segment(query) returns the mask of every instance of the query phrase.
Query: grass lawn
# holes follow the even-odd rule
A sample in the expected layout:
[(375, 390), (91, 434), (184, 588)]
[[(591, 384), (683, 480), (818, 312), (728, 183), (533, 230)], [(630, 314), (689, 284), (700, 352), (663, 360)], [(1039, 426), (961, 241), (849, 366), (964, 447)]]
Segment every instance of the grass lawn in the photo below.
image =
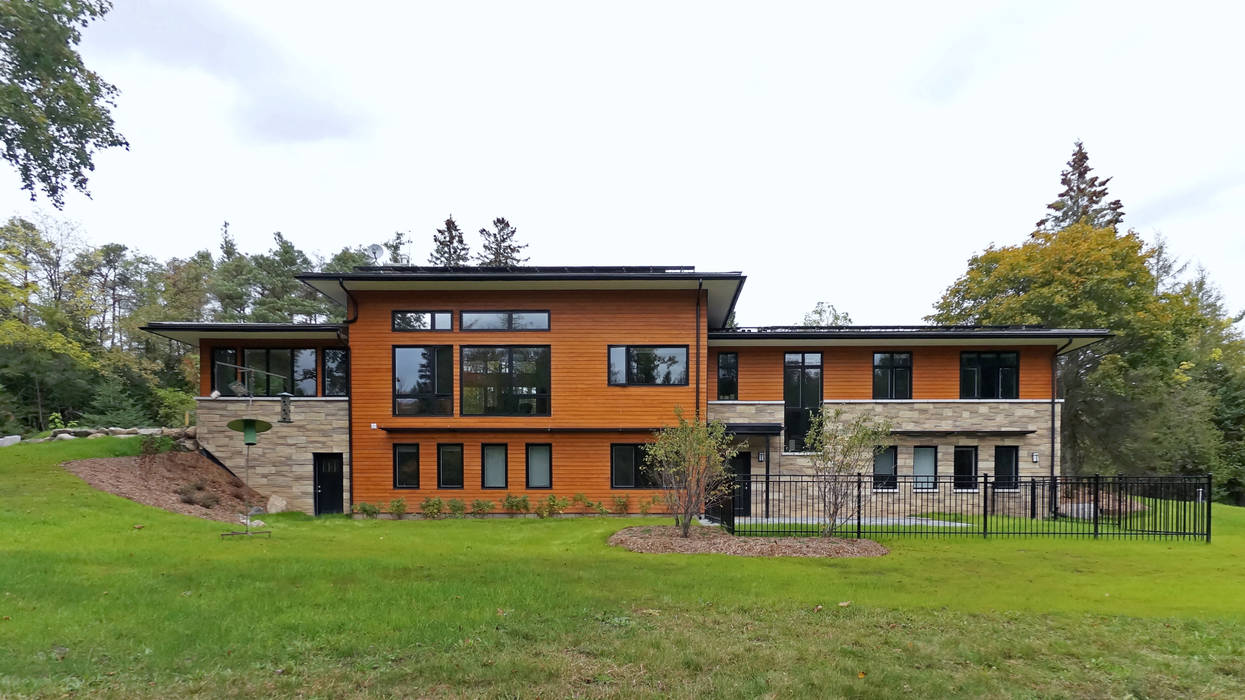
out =
[(713, 555), (640, 555), (607, 547), (609, 533), (639, 521), (613, 519), (531, 520), (361, 521), (288, 515), (271, 518), (273, 539), (218, 538), (222, 524), (174, 515), (95, 491), (57, 466), (64, 460), (135, 453), (139, 441), (111, 438), (4, 448), (0, 461), (0, 696), (86, 694), (93, 696), (250, 695), (682, 696), (717, 697), (788, 696), (1245, 697), (1245, 510), (1216, 505), (1214, 543), (1057, 539), (889, 539), (889, 557), (849, 560), (747, 559)]

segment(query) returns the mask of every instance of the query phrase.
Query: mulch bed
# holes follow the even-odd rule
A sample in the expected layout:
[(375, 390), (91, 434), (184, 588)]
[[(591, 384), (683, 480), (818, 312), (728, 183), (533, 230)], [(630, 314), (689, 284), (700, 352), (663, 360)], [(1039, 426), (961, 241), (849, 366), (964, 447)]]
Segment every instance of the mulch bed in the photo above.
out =
[(710, 553), (758, 557), (828, 557), (835, 558), (884, 556), (890, 551), (874, 541), (866, 540), (813, 537), (787, 537), (775, 538), (731, 535), (716, 527), (693, 527), (688, 538), (682, 538), (677, 526), (641, 526), (622, 529), (610, 537), (608, 544), (643, 553)]
[[(176, 513), (224, 522), (237, 523), (248, 499), (252, 505), (265, 505), (266, 498), (247, 486), (239, 479), (198, 453), (178, 453), (170, 452), (147, 457), (95, 458), (68, 462), (63, 465), (65, 469), (81, 478), (92, 487), (144, 504)], [(191, 484), (200, 484), (197, 494), (212, 494), (220, 501), (211, 508), (183, 502), (177, 492), (179, 488)]]

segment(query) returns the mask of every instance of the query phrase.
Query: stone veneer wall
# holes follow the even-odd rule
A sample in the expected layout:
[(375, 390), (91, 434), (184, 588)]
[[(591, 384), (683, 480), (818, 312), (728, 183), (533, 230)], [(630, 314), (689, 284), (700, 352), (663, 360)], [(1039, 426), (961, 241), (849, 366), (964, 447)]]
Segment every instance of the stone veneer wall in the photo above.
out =
[(343, 511), (349, 510), (351, 461), (349, 451), (348, 398), (292, 399), (291, 424), (280, 423), (280, 399), (256, 398), (251, 406), (244, 399), (218, 399), (198, 398), (197, 403), (197, 438), (200, 444), (241, 478), (247, 478), (243, 468), (245, 448), (241, 434), (228, 429), (225, 424), (237, 418), (252, 417), (271, 422), (273, 429), (259, 435), (258, 442), (250, 451), (249, 485), (266, 496), (280, 496), (288, 502), (288, 509), (314, 513), (313, 492), (314, 488), (313, 453), (341, 453), (343, 457)]

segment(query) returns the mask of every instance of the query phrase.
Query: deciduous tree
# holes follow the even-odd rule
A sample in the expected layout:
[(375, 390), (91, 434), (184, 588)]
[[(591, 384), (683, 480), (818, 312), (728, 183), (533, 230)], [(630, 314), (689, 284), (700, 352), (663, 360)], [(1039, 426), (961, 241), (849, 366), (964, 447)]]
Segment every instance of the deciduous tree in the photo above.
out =
[(847, 312), (840, 311), (833, 305), (823, 301), (819, 301), (812, 310), (806, 313), (800, 325), (810, 327), (846, 326), (852, 324), (852, 319)]
[(674, 515), (683, 537), (689, 537), (691, 521), (717, 500), (730, 493), (733, 485), (725, 468), (725, 463), (738, 453), (735, 438), (726, 432), (725, 424), (715, 421), (687, 420), (681, 408), (676, 407), (675, 413), (678, 424), (664, 428), (657, 432), (655, 441), (645, 445), (646, 456), (642, 469), (646, 470), (660, 487), (668, 511)]
[(814, 496), (821, 509), (822, 524), (820, 535), (833, 538), (843, 521), (859, 515), (854, 508), (857, 483), (852, 477), (862, 475), (872, 468), (873, 459), (879, 450), (891, 440), (890, 423), (862, 413), (848, 419), (838, 407), (829, 413), (823, 408), (812, 413), (805, 443), (815, 478), (813, 482)]

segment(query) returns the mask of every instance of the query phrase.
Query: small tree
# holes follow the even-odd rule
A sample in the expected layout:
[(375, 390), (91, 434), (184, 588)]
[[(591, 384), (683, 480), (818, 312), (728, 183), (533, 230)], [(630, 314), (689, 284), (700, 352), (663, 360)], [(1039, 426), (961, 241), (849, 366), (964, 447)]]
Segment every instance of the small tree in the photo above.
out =
[(827, 414), (824, 408), (812, 413), (806, 440), (806, 451), (810, 452), (813, 465), (815, 497), (822, 507), (823, 524), (820, 534), (825, 537), (834, 537), (841, 517), (859, 516), (855, 509), (856, 481), (847, 477), (863, 474), (872, 467), (873, 457), (890, 438), (891, 427), (888, 421), (878, 419), (862, 414), (848, 420), (838, 408)]
[(523, 251), (528, 245), (515, 242), (517, 229), (504, 218), (498, 217), (492, 221), (494, 231), (483, 227), (479, 231), (482, 241), (482, 250), (476, 254), (476, 261), (480, 267), (499, 267), (504, 268), (515, 267), (527, 262), (528, 257), (520, 257)]
[(837, 309), (834, 305), (819, 300), (814, 308), (805, 314), (800, 325), (808, 327), (842, 326), (853, 324), (849, 313)]
[(451, 215), (444, 223), (445, 228), (437, 229), (433, 237), (433, 249), (429, 256), (428, 261), (431, 265), (445, 267), (455, 267), (469, 265), (470, 252), (469, 247), (466, 243), (462, 231)]
[(675, 408), (677, 425), (664, 428), (656, 432), (657, 440), (645, 446), (646, 456), (642, 468), (661, 489), (668, 511), (674, 514), (683, 537), (689, 537), (691, 521), (709, 505), (728, 494), (733, 486), (724, 464), (738, 453), (734, 438), (727, 433), (725, 424), (717, 421), (687, 421), (680, 406)]

